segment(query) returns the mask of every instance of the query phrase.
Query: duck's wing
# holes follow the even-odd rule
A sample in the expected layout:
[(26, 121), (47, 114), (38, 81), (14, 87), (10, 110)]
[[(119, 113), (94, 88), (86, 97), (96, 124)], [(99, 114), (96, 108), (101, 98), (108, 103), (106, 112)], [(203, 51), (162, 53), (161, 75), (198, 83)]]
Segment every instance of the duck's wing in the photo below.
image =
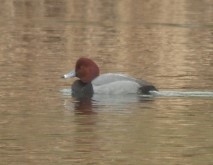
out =
[(96, 86), (107, 84), (119, 81), (132, 81), (137, 82), (137, 79), (135, 79), (129, 76), (124, 74), (114, 73), (105, 73), (107, 74), (102, 74), (92, 81), (92, 84)]
[(132, 81), (137, 83), (141, 85), (142, 86), (149, 85), (153, 85), (149, 82), (141, 79), (139, 80), (134, 78), (130, 76), (125, 74), (115, 73), (105, 73), (107, 74), (102, 74), (92, 81), (92, 84), (97, 86), (106, 84), (118, 81)]

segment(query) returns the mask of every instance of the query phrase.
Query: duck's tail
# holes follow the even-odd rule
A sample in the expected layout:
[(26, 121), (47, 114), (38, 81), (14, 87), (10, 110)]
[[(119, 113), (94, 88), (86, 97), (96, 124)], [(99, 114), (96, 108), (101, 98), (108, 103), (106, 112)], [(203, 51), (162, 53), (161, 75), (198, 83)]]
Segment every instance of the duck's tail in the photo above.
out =
[(139, 93), (148, 95), (151, 94), (150, 91), (158, 91), (156, 87), (152, 85), (144, 85), (139, 88)]

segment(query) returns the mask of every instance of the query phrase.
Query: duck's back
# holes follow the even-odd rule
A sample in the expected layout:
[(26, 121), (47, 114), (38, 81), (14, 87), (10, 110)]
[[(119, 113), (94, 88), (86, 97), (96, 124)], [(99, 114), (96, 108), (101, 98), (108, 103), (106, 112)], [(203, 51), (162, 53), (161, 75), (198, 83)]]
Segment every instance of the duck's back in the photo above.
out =
[(94, 93), (103, 94), (133, 94), (138, 93), (149, 94), (149, 91), (152, 90), (157, 90), (152, 84), (143, 80), (138, 80), (127, 75), (121, 74), (108, 73), (106, 74), (102, 74), (92, 81), (92, 84), (94, 89)]

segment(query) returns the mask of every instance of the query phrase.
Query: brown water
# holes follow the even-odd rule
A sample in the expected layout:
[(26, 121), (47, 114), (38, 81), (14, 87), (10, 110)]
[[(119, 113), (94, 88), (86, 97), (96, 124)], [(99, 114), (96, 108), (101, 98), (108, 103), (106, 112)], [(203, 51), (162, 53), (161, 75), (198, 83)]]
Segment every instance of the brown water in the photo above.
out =
[[(213, 164), (213, 99), (212, 95), (213, 87), (213, 0), (176, 0), (172, 1), (164, 0), (133, 0), (84, 0), (0, 0), (0, 69), (1, 73), (0, 94), (0, 164), (7, 165), (34, 165), (41, 164), (50, 165), (55, 164), (90, 165), (94, 164), (107, 165), (183, 165), (208, 165)], [(74, 80), (61, 80), (60, 76), (73, 69), (76, 60), (82, 56), (89, 57), (95, 60), (100, 67), (102, 73), (113, 72), (118, 72), (127, 74), (153, 82), (162, 91), (172, 91), (172, 96), (163, 96), (151, 98), (146, 98), (134, 96), (97, 96), (90, 100), (80, 102), (64, 92)], [(176, 92), (183, 92), (180, 97), (174, 97)], [(194, 97), (190, 92), (199, 95)]]

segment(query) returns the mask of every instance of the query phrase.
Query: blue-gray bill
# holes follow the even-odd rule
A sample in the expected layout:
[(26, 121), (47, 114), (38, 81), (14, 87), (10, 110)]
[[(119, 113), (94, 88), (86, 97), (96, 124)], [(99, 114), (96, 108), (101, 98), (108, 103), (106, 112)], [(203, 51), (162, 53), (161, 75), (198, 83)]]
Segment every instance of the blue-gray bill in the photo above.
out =
[(76, 75), (75, 71), (72, 71), (68, 73), (63, 75), (62, 78), (66, 78), (64, 79), (75, 77)]

